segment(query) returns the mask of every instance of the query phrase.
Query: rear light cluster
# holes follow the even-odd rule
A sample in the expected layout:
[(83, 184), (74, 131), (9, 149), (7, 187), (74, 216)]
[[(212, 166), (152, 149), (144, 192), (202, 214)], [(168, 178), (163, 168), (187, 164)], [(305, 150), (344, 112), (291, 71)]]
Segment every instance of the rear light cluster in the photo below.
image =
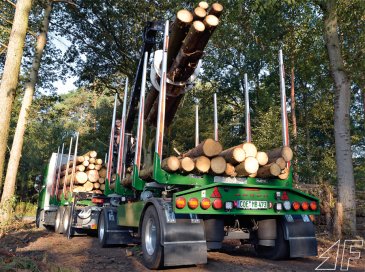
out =
[(200, 204), (201, 209), (206, 210), (212, 207), (217, 210), (222, 209), (223, 205), (222, 199), (218, 198), (214, 200), (212, 201), (211, 202), (210, 198), (204, 198), (199, 201), (199, 199), (194, 197), (190, 198), (187, 202), (184, 197), (181, 196), (176, 198), (175, 203), (176, 208), (181, 209), (185, 208), (186, 205), (191, 209), (193, 210), (199, 207)]
[(314, 211), (317, 210), (317, 202), (313, 201), (309, 203), (305, 201), (300, 203), (296, 201), (292, 203), (292, 209), (296, 211), (300, 209), (304, 211), (310, 210)]

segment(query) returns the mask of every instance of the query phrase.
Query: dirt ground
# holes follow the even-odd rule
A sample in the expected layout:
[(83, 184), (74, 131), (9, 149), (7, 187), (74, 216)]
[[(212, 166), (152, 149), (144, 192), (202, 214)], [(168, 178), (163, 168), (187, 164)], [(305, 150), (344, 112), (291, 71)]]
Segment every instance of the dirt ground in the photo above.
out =
[[(26, 224), (17, 231), (10, 232), (0, 238), (0, 271), (71, 271), (83, 271), (87, 272), (98, 271), (138, 271), (150, 271), (143, 266), (140, 246), (134, 245), (123, 247), (100, 248), (96, 237), (86, 236), (73, 237), (70, 241), (64, 236), (51, 231), (35, 229), (34, 222)], [(222, 251), (208, 253), (208, 264), (184, 267), (176, 267), (163, 270), (168, 272), (205, 271), (233, 272), (240, 271), (293, 271), (314, 271), (324, 260), (317, 257), (303, 258), (281, 261), (271, 261), (256, 257), (252, 247), (231, 241), (225, 242)], [(355, 257), (359, 255), (355, 253), (349, 254), (350, 250), (349, 246), (346, 247), (342, 270), (341, 266), (343, 247), (343, 240), (340, 246), (335, 245), (326, 255), (330, 259), (316, 270), (344, 271), (349, 257)], [(361, 248), (352, 248), (352, 251), (360, 252), (360, 259), (350, 260), (348, 271), (365, 271), (365, 245), (363, 237), (352, 238), (364, 242)], [(319, 249), (319, 255), (325, 252), (335, 241), (330, 241), (324, 233), (318, 235)], [(339, 253), (336, 267), (337, 248)]]

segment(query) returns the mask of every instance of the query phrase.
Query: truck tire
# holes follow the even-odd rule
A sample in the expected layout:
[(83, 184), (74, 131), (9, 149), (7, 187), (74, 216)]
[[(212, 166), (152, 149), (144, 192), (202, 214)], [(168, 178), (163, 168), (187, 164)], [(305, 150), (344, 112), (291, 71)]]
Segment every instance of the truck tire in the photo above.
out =
[(262, 258), (273, 260), (288, 259), (289, 257), (289, 243), (284, 237), (283, 227), (281, 223), (280, 225), (280, 220), (277, 220), (277, 237), (275, 241), (275, 246), (268, 246), (256, 245), (255, 248), (257, 255)]
[(106, 226), (107, 224), (104, 210), (103, 209), (100, 213), (98, 223), (98, 239), (100, 246), (104, 248), (108, 246), (107, 241), (107, 237), (108, 233), (106, 231)]
[(55, 223), (55, 232), (61, 234), (64, 232), (63, 218), (65, 210), (65, 208), (64, 206), (60, 206), (57, 211)]
[(71, 210), (71, 206), (70, 208), (69, 206), (65, 208), (63, 219), (64, 233), (65, 236), (68, 236), (68, 232), (68, 228), (70, 228), (70, 234), (69, 236), (72, 237), (75, 233), (75, 231), (73, 227), (68, 225), (72, 224), (72, 219)]
[(43, 211), (43, 210), (39, 208), (37, 209), (36, 218), (36, 227), (39, 228), (43, 228), (44, 226), (42, 222), (41, 221), (41, 215)]
[(146, 267), (150, 269), (158, 269), (162, 267), (163, 261), (163, 248), (161, 244), (161, 230), (159, 218), (155, 207), (151, 205), (147, 209), (144, 215), (142, 225), (142, 242), (143, 262)]

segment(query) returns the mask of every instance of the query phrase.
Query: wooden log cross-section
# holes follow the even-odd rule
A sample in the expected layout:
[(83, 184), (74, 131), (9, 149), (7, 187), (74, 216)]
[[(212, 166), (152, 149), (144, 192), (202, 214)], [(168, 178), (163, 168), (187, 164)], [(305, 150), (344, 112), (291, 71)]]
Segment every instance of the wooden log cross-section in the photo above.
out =
[(219, 155), (222, 151), (222, 145), (217, 141), (212, 140), (214, 139), (206, 139), (197, 146), (184, 154), (183, 153), (183, 157), (198, 158), (196, 157), (205, 156), (209, 158), (212, 157)]
[(237, 171), (237, 176), (249, 176), (252, 174), (256, 173), (259, 168), (259, 164), (256, 158), (254, 157), (247, 157), (244, 161), (235, 167), (236, 173)]
[(244, 161), (246, 157), (245, 152), (242, 147), (242, 145), (240, 145), (238, 146), (232, 147), (221, 152), (220, 155), (221, 156), (229, 163), (233, 165), (236, 165)]
[(226, 169), (226, 165), (227, 165), (226, 161), (222, 156), (219, 156), (212, 158), (210, 162), (210, 171), (215, 175), (220, 175), (224, 173)]
[(195, 167), (194, 161), (190, 158), (189, 157), (185, 157), (180, 159), (180, 171), (182, 171), (184, 173), (189, 173), (193, 171)]
[(169, 172), (173, 172), (177, 171), (180, 167), (180, 162), (178, 158), (174, 156), (171, 156), (167, 158), (162, 160), (161, 164), (161, 168)]
[(257, 173), (257, 177), (264, 178), (269, 178), (278, 176), (281, 172), (281, 170), (278, 164), (274, 163), (273, 163), (262, 166), (258, 169)]
[(195, 164), (195, 169), (194, 171), (199, 174), (201, 174), (208, 173), (208, 172), (210, 168), (210, 159), (204, 156), (200, 156), (198, 157), (193, 159), (193, 160)]
[(276, 148), (267, 152), (269, 160), (268, 163), (274, 162), (279, 158), (281, 157), (287, 162), (291, 161), (293, 157), (293, 153), (292, 149), (288, 146), (284, 146), (282, 147)]

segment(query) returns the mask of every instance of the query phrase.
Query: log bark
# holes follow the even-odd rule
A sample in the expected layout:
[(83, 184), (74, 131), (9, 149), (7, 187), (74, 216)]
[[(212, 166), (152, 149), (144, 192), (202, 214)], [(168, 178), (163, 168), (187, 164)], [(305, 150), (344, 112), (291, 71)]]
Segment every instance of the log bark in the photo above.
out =
[(293, 157), (293, 153), (291, 148), (287, 146), (282, 147), (276, 148), (275, 149), (267, 151), (268, 156), (269, 160), (268, 163), (274, 162), (280, 157), (281, 157), (287, 162), (291, 161)]
[(132, 184), (132, 176), (129, 174), (125, 175), (127, 176), (122, 180), (122, 185), (127, 188), (130, 188)]
[(232, 147), (221, 152), (220, 155), (221, 156), (229, 163), (233, 165), (236, 165), (244, 161), (246, 156), (241, 144), (238, 146)]
[(86, 172), (88, 179), (91, 182), (95, 182), (99, 180), (99, 174), (97, 170), (90, 170)]
[(253, 143), (245, 142), (242, 146), (243, 150), (245, 151), (246, 157), (256, 157), (257, 153), (257, 149), (255, 145)]
[(271, 163), (261, 167), (258, 169), (257, 174), (256, 176), (260, 178), (268, 178), (275, 177), (279, 175), (280, 175), (281, 171), (282, 171), (279, 166), (275, 163)]
[(180, 159), (180, 171), (182, 171), (184, 173), (189, 173), (193, 171), (195, 167), (194, 161), (190, 158), (189, 157), (185, 157)]
[(217, 17), (217, 18), (221, 18), (220, 17), (223, 12), (223, 6), (219, 3), (213, 3), (208, 13), (208, 15), (213, 15)]
[[(169, 39), (168, 55), (167, 64), (167, 69), (169, 69), (170, 68), (178, 53), (193, 21), (193, 16), (190, 11), (184, 9), (177, 12), (176, 18), (174, 22), (171, 27)], [(155, 101), (156, 97), (152, 100)]]
[(205, 156), (209, 158), (212, 157), (219, 155), (222, 151), (222, 147), (220, 143), (211, 139), (206, 139), (197, 146), (184, 154), (183, 153), (183, 157), (187, 157), (196, 158), (200, 156)]
[(258, 152), (257, 151), (256, 159), (257, 159), (260, 166), (266, 165), (268, 162), (268, 157), (266, 152), (260, 152), (262, 151)]
[(153, 166), (151, 166), (140, 170), (139, 173), (139, 177), (142, 179), (151, 179), (153, 174)]
[(195, 163), (195, 167), (194, 171), (199, 174), (209, 173), (208, 172), (210, 168), (210, 159), (204, 156), (200, 156), (198, 157), (193, 159), (194, 163)]
[(233, 177), (237, 176), (237, 174), (235, 170), (235, 168), (232, 164), (228, 162), (226, 165), (225, 175)]
[(224, 158), (220, 156), (219, 156), (212, 158), (210, 162), (210, 172), (215, 175), (220, 175), (224, 173), (225, 172), (227, 163), (226, 162)]
[(166, 171), (170, 172), (174, 172), (178, 170), (180, 166), (180, 162), (178, 158), (174, 156), (171, 156), (167, 158), (163, 160), (162, 160), (161, 164), (161, 168), (165, 170)]

